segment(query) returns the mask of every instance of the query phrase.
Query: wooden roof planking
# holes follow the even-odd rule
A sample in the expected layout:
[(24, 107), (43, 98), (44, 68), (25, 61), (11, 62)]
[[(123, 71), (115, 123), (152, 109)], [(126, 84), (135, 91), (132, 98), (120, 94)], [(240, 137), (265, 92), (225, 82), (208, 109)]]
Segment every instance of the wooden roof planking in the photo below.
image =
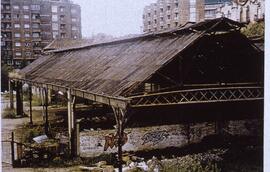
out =
[[(180, 53), (206, 33), (212, 31), (225, 30), (238, 29), (242, 26), (226, 18), (221, 18), (200, 23), (167, 32), (143, 35), (138, 37), (128, 39), (96, 44), (56, 51), (52, 54), (41, 57), (23, 69), (19, 72), (20, 76), (18, 79), (33, 83), (45, 84), (80, 91), (91, 94), (88, 98), (92, 99), (93, 95), (97, 95), (106, 98), (115, 98), (127, 103), (128, 99), (125, 99), (123, 93), (127, 90), (134, 88), (141, 83), (151, 77), (154, 73), (172, 60)], [(16, 77), (11, 78), (16, 79)]]

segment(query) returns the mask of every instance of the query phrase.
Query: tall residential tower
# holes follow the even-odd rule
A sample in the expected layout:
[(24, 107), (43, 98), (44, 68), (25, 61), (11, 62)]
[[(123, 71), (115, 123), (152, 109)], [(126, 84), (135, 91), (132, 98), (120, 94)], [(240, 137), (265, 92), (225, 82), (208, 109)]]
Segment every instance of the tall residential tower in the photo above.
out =
[(178, 27), (188, 22), (199, 22), (204, 20), (204, 0), (158, 0), (157, 3), (153, 3), (148, 6), (147, 5), (144, 9), (143, 18), (143, 32), (150, 32), (161, 31), (165, 29), (170, 29)]
[(60, 39), (63, 38), (72, 38), (74, 39), (81, 38), (81, 11), (80, 6), (69, 0), (1, 0), (1, 61), (16, 68), (21, 68), (38, 58), (41, 53), (43, 48), (56, 38)]

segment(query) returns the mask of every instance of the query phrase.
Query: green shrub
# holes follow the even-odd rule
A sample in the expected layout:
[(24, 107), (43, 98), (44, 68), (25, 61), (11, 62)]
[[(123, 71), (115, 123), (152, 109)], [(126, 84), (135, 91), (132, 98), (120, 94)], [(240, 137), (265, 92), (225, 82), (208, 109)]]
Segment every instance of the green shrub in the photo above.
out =
[(265, 28), (264, 29), (265, 25), (264, 22), (258, 22), (254, 23), (251, 23), (246, 26), (246, 27), (241, 29), (241, 32), (248, 37), (260, 36), (264, 36), (264, 32)]

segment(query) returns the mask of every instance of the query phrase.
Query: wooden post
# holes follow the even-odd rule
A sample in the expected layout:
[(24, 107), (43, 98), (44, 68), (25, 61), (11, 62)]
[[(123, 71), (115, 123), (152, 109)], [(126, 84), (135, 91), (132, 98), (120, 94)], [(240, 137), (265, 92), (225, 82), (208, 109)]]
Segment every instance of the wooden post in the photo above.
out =
[(16, 106), (17, 116), (21, 116), (22, 118), (23, 114), (23, 104), (22, 89), (22, 83), (21, 83), (18, 81), (17, 80), (16, 87)]
[(34, 124), (33, 123), (32, 114), (32, 88), (30, 84), (29, 87), (29, 106), (30, 120), (30, 125)]
[(45, 108), (45, 134), (48, 135), (49, 133), (49, 129), (48, 114), (48, 90), (46, 89), (44, 89), (45, 97), (45, 104), (44, 102)]
[(75, 120), (74, 116), (75, 102), (74, 104), (75, 100), (75, 96), (73, 96), (71, 95), (71, 91), (69, 88), (67, 92), (68, 109), (68, 131), (69, 141), (69, 145), (70, 155), (74, 155), (74, 145), (73, 147), (74, 139), (74, 131), (75, 123), (74, 118)]
[(14, 109), (14, 96), (13, 92), (14, 86), (14, 81), (10, 80), (9, 81), (9, 90), (10, 104), (10, 109)]
[(11, 159), (12, 165), (14, 168), (15, 163), (14, 165), (15, 160), (15, 156), (14, 143), (14, 132), (12, 132), (11, 135)]

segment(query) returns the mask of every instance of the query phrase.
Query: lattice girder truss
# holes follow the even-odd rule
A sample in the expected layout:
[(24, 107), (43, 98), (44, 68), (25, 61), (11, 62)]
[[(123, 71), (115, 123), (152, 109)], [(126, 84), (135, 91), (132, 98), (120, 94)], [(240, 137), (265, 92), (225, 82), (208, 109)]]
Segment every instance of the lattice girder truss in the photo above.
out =
[(214, 88), (196, 89), (185, 90), (168, 92), (151, 94), (139, 96), (130, 97), (131, 99), (131, 107), (142, 107), (153, 106), (187, 104), (195, 104), (206, 103), (225, 102), (242, 101), (263, 100), (263, 87), (222, 87), (218, 88)]

